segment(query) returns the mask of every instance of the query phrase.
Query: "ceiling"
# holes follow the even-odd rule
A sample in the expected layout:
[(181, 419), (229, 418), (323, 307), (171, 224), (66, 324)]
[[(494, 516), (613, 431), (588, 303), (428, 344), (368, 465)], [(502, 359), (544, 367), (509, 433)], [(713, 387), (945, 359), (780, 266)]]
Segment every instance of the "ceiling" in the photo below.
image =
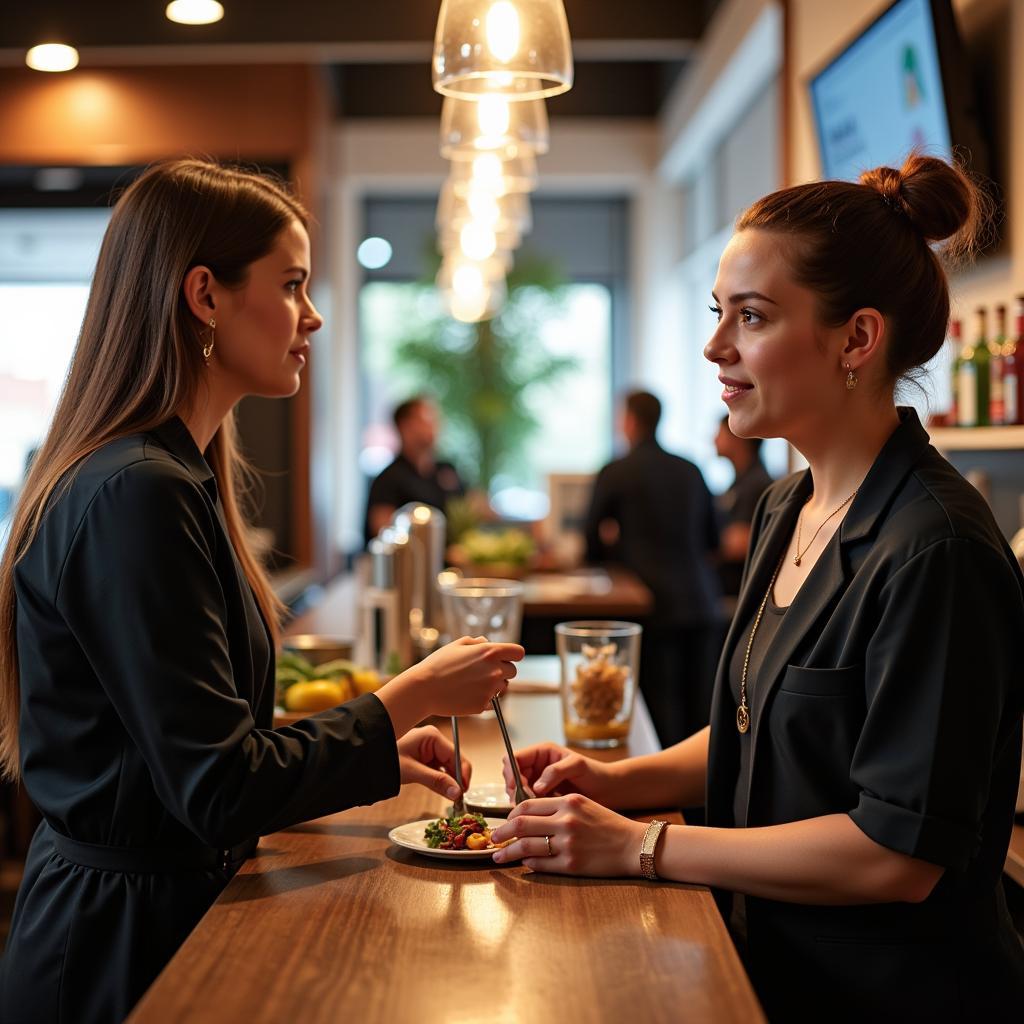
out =
[[(80, 50), (83, 66), (156, 64), (307, 63), (325, 67), (332, 85), (337, 114), (348, 118), (435, 115), (440, 111), (440, 97), (430, 88), (429, 65), (439, 3), (431, 0), (224, 0), (226, 15), (218, 24), (191, 27), (171, 23), (164, 15), (165, 0), (50, 0), (43, 4), (5, 4), (0, 24), (0, 64), (19, 65), (27, 48), (46, 39), (69, 42)], [(719, 0), (564, 0), (574, 51), (576, 78), (573, 90), (549, 101), (550, 116), (655, 117), (668, 91), (686, 67)]]

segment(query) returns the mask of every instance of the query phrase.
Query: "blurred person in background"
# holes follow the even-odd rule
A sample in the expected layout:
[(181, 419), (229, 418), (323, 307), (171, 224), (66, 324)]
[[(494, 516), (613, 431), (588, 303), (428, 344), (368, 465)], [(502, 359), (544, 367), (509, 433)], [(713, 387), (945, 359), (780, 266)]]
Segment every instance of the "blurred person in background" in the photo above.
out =
[(454, 466), (447, 462), (436, 462), (436, 444), (439, 427), (439, 414), (434, 401), (424, 395), (416, 395), (398, 405), (392, 416), (400, 439), (400, 449), (394, 460), (373, 481), (369, 490), (363, 537), (368, 544), (390, 522), (397, 509), (410, 502), (420, 502), (444, 511), (449, 499), (465, 496), (465, 488)]
[(727, 597), (735, 599), (739, 594), (743, 568), (748, 552), (754, 513), (758, 500), (771, 483), (772, 479), (760, 458), (762, 439), (754, 437), (737, 437), (729, 427), (729, 418), (726, 414), (721, 421), (715, 439), (715, 448), (718, 456), (728, 459), (732, 464), (735, 473), (733, 483), (717, 500), (721, 526), (721, 540), (718, 569), (723, 592)]
[(707, 725), (718, 648), (720, 591), (711, 560), (719, 541), (713, 499), (697, 466), (661, 448), (656, 436), (661, 414), (660, 399), (647, 391), (632, 391), (625, 398), (620, 425), (630, 451), (604, 467), (596, 478), (585, 527), (586, 557), (591, 564), (614, 562), (634, 572), (653, 593), (654, 607), (641, 641), (640, 686), (662, 744), (667, 747)]

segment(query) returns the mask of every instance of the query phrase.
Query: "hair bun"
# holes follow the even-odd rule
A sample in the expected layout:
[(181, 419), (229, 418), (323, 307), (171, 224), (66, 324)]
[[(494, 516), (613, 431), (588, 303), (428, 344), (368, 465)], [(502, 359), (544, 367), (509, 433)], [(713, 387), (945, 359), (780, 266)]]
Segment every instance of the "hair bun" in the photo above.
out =
[(883, 166), (861, 173), (860, 183), (876, 190), (891, 209), (906, 216), (910, 223), (927, 242), (951, 241), (946, 248), (973, 249), (978, 225), (981, 219), (979, 191), (961, 168), (936, 158), (912, 153), (899, 169)]

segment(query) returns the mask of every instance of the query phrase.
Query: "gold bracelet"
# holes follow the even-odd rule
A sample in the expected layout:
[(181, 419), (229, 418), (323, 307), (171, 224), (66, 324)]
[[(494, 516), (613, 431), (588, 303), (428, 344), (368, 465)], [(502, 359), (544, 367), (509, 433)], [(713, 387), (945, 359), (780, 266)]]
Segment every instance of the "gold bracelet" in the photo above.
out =
[(658, 880), (658, 876), (655, 870), (655, 850), (660, 837), (668, 823), (662, 820), (654, 819), (649, 824), (644, 834), (640, 852), (640, 863), (641, 873), (644, 878), (650, 880)]

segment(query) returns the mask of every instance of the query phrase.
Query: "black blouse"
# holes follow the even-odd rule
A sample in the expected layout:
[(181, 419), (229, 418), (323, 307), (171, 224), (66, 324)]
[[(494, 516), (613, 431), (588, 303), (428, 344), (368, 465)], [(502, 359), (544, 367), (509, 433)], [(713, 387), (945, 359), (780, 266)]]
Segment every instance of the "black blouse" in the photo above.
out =
[(283, 729), (273, 731), (274, 661), (267, 629), (228, 540), (214, 476), (182, 421), (175, 419), (155, 431), (110, 443), (85, 460), (53, 500), (35, 540), (16, 570), (17, 634), (21, 689), (20, 739), (24, 786), (45, 819), (31, 846), (0, 977), (0, 1020), (121, 1021), (217, 895), (257, 837), (346, 807), (395, 795), (400, 785), (394, 733), (383, 705), (371, 694)]
[[(933, 448), (912, 409), (900, 409), (901, 422), (878, 456), (837, 532), (786, 611), (751, 692), (750, 773), (744, 823), (753, 828), (844, 812), (876, 843), (946, 868), (938, 884), (924, 902), (835, 907), (747, 898), (748, 966), (771, 1019), (799, 1020), (814, 1014), (836, 1020), (897, 1019), (974, 1020), (1009, 1005), (1024, 1006), (1024, 951), (1006, 909), (1000, 880), (1012, 824), (1019, 770), (1024, 693), (1019, 644), (1024, 632), (1024, 579), (985, 502)], [(808, 471), (774, 483), (759, 504), (738, 610), (724, 648), (713, 702), (707, 797), (708, 825), (732, 826), (741, 744), (727, 672), (813, 485)], [(728, 894), (718, 894), (728, 920)]]

